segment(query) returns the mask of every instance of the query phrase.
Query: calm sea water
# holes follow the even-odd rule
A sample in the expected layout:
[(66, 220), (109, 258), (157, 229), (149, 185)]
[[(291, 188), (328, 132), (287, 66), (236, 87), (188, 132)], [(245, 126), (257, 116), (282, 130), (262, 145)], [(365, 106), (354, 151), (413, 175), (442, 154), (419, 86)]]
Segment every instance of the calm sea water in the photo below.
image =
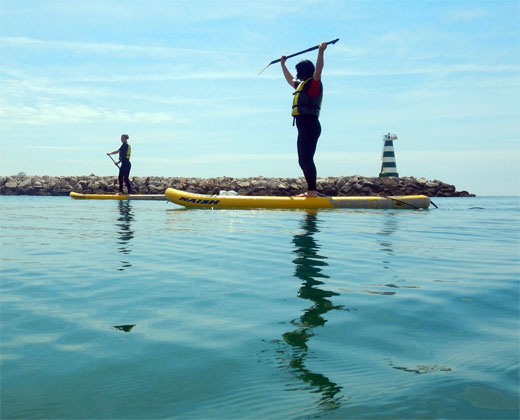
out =
[(519, 302), (520, 208), (518, 198), (456, 198), (434, 199), (439, 208), (426, 211), (396, 210), (263, 211), (259, 210), (186, 210), (165, 202), (74, 201), (67, 197), (0, 197), (1, 223), (1, 419), (344, 419), (395, 418), (494, 419), (519, 418)]

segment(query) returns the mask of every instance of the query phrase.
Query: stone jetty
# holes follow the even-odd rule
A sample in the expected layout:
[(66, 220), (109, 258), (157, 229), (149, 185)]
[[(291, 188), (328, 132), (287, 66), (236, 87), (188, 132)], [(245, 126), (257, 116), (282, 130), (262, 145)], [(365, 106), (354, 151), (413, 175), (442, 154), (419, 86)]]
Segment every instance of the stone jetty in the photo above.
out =
[[(272, 196), (295, 195), (305, 191), (306, 185), (304, 178), (269, 178), (260, 176), (248, 178), (219, 177), (211, 178), (161, 177), (130, 177), (136, 194), (162, 194), (169, 187), (201, 194), (218, 194), (221, 190), (234, 191), (241, 195), (263, 195)], [(317, 185), (320, 193), (332, 196), (364, 196), (425, 194), (430, 197), (471, 197), (475, 195), (465, 191), (457, 191), (455, 186), (436, 180), (428, 180), (424, 178), (406, 177), (366, 177), (355, 175), (335, 177), (319, 178)], [(112, 176), (97, 176), (92, 174), (87, 176), (34, 176), (20, 175), (0, 177), (0, 195), (64, 196), (73, 191), (80, 193), (111, 194), (118, 191), (117, 177)]]

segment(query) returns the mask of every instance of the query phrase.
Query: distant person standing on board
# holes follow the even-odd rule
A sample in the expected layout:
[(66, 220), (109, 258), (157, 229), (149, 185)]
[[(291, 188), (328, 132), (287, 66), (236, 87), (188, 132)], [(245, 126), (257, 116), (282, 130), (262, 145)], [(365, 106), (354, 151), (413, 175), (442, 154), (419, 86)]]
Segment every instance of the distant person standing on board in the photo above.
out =
[(117, 150), (106, 154), (110, 155), (119, 153), (119, 161), (115, 163), (119, 168), (119, 194), (123, 194), (123, 182), (125, 183), (128, 191), (128, 194), (132, 194), (131, 184), (130, 183), (129, 176), (131, 168), (130, 158), (131, 152), (131, 146), (127, 142), (130, 137), (126, 134), (121, 134), (121, 140), (122, 146)]
[(292, 112), (298, 131), (297, 148), (298, 152), (299, 164), (302, 170), (307, 183), (307, 192), (300, 196), (313, 197), (318, 196), (316, 184), (317, 176), (317, 172), (314, 160), (314, 156), (318, 140), (321, 133), (321, 126), (319, 120), (319, 116), (323, 94), (323, 86), (321, 82), (321, 76), (324, 64), (324, 52), (327, 47), (327, 43), (320, 43), (318, 50), (318, 55), (315, 67), (310, 60), (303, 60), (296, 65), (296, 81), (285, 65), (286, 57), (282, 56), (280, 61), (284, 76), (291, 87), (295, 89)]

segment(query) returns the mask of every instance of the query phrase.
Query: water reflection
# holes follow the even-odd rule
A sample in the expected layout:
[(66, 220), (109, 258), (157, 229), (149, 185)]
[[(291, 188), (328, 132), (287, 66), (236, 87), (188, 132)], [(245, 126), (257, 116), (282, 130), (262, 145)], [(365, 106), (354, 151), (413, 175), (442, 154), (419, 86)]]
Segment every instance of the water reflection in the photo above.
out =
[[(382, 284), (376, 284), (373, 286), (381, 286), (393, 288), (400, 288), (392, 282), (402, 282), (398, 274), (398, 268), (395, 264), (392, 268), (392, 264), (396, 255), (394, 247), (394, 240), (392, 237), (399, 227), (398, 222), (398, 217), (394, 211), (389, 211), (384, 214), (384, 218), (382, 220), (383, 225), (377, 233), (379, 237), (378, 242), (383, 255), (382, 259), (383, 269), (388, 270), (388, 274), (390, 283), (381, 285)], [(394, 291), (390, 292), (372, 292), (375, 294), (393, 295), (397, 293)]]
[[(118, 200), (119, 210), (118, 224), (116, 222), (118, 237), (117, 243), (119, 246), (118, 251), (122, 254), (126, 255), (130, 254), (132, 250), (130, 242), (134, 237), (134, 232), (131, 227), (131, 223), (134, 219), (134, 215), (130, 201), (126, 200)], [(132, 265), (129, 261), (121, 260), (121, 267), (117, 270), (123, 271)]]
[(111, 327), (114, 329), (115, 329), (126, 332), (130, 332), (136, 325), (137, 324), (126, 324), (124, 325), (118, 325)]
[(309, 351), (309, 339), (315, 335), (314, 329), (325, 325), (327, 321), (323, 316), (329, 311), (335, 309), (342, 309), (343, 305), (334, 305), (330, 299), (340, 294), (325, 290), (321, 287), (329, 276), (322, 272), (324, 267), (328, 266), (326, 257), (319, 254), (320, 247), (313, 236), (319, 231), (318, 226), (319, 222), (317, 212), (307, 212), (301, 226), (303, 232), (294, 236), (293, 241), (296, 257), (293, 261), (295, 265), (295, 276), (301, 280), (302, 284), (298, 292), (298, 297), (312, 302), (311, 306), (305, 310), (301, 316), (291, 321), (295, 329), (282, 335), (284, 341), (293, 348), (290, 365), (297, 373), (299, 378), (314, 388), (321, 394), (320, 405), (332, 409), (339, 408), (341, 396), (337, 395), (343, 388), (322, 374), (313, 372), (305, 367), (305, 361)]
[[(398, 224), (396, 216), (393, 212), (385, 213), (384, 223), (382, 229), (377, 234), (382, 236), (380, 241), (381, 249), (385, 253), (390, 256), (394, 255), (393, 243), (391, 237), (398, 229)], [(384, 261), (382, 262), (389, 265), (391, 263), (388, 261)], [(385, 268), (389, 268), (389, 266), (385, 265)]]

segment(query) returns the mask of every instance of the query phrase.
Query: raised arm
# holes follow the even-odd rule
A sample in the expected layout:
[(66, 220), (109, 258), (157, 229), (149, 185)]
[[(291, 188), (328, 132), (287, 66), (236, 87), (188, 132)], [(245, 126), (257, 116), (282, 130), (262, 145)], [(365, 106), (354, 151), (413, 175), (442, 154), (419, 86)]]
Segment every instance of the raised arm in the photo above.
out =
[(285, 56), (282, 56), (280, 60), (281, 65), (284, 76), (290, 86), (294, 89), (295, 85), (294, 77), (293, 76), (287, 68), (285, 64), (286, 58)]
[(324, 52), (327, 47), (327, 43), (321, 43), (318, 50), (318, 55), (316, 63), (315, 70), (313, 77), (314, 80), (319, 81), (321, 80), (321, 76), (324, 65)]

